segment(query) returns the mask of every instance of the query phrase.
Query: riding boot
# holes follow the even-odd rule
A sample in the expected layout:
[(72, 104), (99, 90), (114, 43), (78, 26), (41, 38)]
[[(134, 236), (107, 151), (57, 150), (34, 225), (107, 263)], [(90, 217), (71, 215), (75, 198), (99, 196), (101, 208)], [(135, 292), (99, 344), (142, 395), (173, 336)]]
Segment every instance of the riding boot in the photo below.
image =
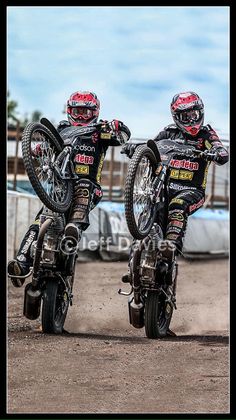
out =
[(15, 276), (20, 275), (18, 276), (23, 276), (29, 274), (30, 268), (33, 264), (33, 260), (30, 253), (32, 243), (37, 239), (39, 230), (39, 226), (37, 222), (31, 225), (25, 235), (22, 241), (19, 249), (17, 253), (16, 259), (9, 261), (8, 266), (8, 274), (14, 287), (20, 287), (24, 284), (25, 280), (24, 278), (11, 278), (11, 275)]
[(71, 237), (75, 239), (77, 241), (79, 241), (80, 237), (80, 232), (78, 226), (74, 223), (71, 222), (66, 225), (64, 233), (66, 238), (70, 238)]

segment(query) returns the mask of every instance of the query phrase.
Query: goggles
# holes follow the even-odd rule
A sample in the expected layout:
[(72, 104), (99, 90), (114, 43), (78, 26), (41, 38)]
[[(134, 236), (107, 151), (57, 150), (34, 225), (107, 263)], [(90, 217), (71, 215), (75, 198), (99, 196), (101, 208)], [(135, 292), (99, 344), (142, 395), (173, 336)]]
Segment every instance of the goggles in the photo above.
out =
[(200, 118), (200, 111), (198, 110), (191, 110), (187, 111), (181, 112), (178, 114), (178, 118), (181, 123), (186, 124), (198, 122)]
[(85, 107), (70, 107), (69, 109), (71, 116), (75, 119), (81, 119), (86, 120), (90, 119), (93, 115), (93, 110), (89, 108)]

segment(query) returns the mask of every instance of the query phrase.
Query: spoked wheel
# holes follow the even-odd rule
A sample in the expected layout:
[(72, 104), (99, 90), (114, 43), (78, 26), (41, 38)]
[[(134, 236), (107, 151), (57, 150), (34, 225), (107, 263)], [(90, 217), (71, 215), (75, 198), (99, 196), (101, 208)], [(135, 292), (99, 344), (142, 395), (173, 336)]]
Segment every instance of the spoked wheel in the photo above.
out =
[(138, 146), (129, 164), (125, 187), (125, 214), (128, 227), (131, 234), (135, 239), (144, 239), (150, 231), (155, 218), (155, 203), (153, 203), (152, 199), (154, 191), (152, 186), (155, 175), (155, 171), (157, 163), (155, 155), (149, 147), (145, 146)]
[(61, 334), (63, 330), (63, 328), (67, 313), (69, 305), (69, 297), (67, 292), (64, 287), (63, 283), (59, 283), (54, 280), (47, 280), (46, 284), (46, 288), (44, 292), (43, 298), (42, 309), (42, 330), (44, 333)]
[(23, 131), (22, 140), (22, 154), (26, 171), (30, 181), (35, 191), (42, 202), (51, 210), (57, 212), (65, 212), (70, 207), (73, 192), (72, 181), (70, 180), (62, 180), (56, 172), (54, 168), (54, 163), (56, 158), (62, 150), (60, 144), (50, 131), (43, 125), (39, 123), (29, 123)]
[(147, 337), (152, 339), (161, 338), (165, 337), (167, 334), (173, 313), (173, 309), (172, 305), (168, 302), (166, 302), (166, 297), (162, 294), (158, 293), (154, 291), (148, 291), (145, 303), (145, 311), (144, 315), (145, 321), (145, 332)]

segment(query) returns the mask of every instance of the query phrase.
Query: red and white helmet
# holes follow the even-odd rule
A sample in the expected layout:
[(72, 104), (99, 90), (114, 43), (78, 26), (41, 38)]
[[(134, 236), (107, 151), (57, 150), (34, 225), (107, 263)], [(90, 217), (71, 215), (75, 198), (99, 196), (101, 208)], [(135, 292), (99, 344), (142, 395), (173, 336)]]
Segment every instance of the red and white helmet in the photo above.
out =
[(73, 93), (70, 97), (67, 102), (67, 118), (71, 125), (76, 126), (85, 126), (92, 122), (96, 122), (98, 118), (100, 109), (100, 102), (98, 99), (96, 94), (91, 92), (86, 92), (88, 91), (82, 92), (78, 91), (78, 92)]
[(196, 136), (201, 128), (203, 124), (204, 118), (204, 105), (201, 98), (197, 94), (193, 92), (185, 92), (183, 93), (176, 94), (173, 98), (170, 106), (171, 110), (172, 116), (176, 125), (183, 131), (192, 136)]

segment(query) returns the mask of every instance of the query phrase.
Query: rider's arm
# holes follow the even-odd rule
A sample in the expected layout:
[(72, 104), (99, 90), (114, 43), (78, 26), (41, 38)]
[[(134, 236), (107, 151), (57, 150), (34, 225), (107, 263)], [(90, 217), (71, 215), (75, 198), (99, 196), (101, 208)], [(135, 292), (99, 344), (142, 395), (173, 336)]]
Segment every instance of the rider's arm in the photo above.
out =
[(67, 120), (64, 120), (60, 121), (57, 127), (57, 130), (59, 133), (66, 128), (67, 128), (71, 126), (69, 122)]
[(178, 135), (178, 130), (176, 125), (175, 124), (171, 124), (167, 126), (164, 129), (159, 132), (153, 140), (156, 141), (162, 140), (165, 139), (169, 139), (169, 138), (173, 139), (177, 137)]
[(153, 140), (156, 141), (163, 140), (161, 139), (166, 139), (167, 137), (167, 133), (164, 129), (163, 131), (160, 131)]
[(131, 133), (128, 127), (121, 121), (117, 120), (113, 120), (109, 125), (112, 131), (112, 136), (109, 142), (109, 145), (112, 146), (118, 146), (126, 144), (130, 138), (131, 134)]
[(222, 165), (228, 162), (229, 158), (229, 155), (227, 150), (223, 145), (214, 129), (208, 124), (206, 127), (206, 131), (205, 148), (216, 154), (216, 156), (214, 160), (215, 164)]

